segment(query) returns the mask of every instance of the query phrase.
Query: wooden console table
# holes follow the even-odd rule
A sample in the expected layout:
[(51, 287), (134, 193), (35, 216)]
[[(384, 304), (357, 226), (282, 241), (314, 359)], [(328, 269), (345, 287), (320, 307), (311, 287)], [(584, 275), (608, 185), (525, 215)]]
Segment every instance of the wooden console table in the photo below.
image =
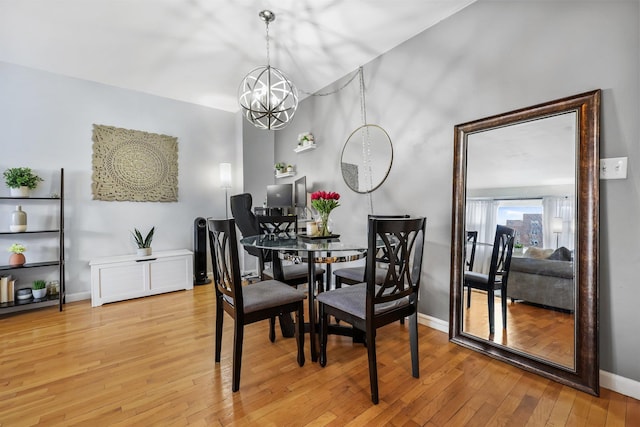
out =
[(180, 290), (189, 290), (193, 288), (193, 252), (184, 250), (162, 251), (155, 252), (151, 255), (141, 257), (134, 254), (119, 256), (97, 258), (90, 261), (91, 271), (91, 286), (92, 306), (96, 307), (106, 303), (153, 295)]

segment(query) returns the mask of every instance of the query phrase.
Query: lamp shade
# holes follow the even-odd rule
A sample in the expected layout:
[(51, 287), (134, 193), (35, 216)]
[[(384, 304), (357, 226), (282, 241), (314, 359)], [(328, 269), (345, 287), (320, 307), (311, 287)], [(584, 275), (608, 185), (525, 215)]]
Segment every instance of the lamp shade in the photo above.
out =
[(563, 229), (563, 219), (560, 217), (553, 217), (551, 223), (551, 229), (553, 233), (562, 233)]
[(231, 164), (229, 163), (220, 163), (220, 184), (221, 188), (231, 188), (232, 179), (231, 170)]

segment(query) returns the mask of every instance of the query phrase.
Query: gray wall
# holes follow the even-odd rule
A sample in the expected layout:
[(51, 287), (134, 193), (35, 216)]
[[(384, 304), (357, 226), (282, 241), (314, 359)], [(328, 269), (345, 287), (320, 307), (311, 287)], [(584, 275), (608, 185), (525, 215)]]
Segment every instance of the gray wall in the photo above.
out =
[[(144, 231), (156, 225), (156, 231), (152, 246), (154, 250), (193, 248), (193, 220), (199, 216), (224, 216), (224, 193), (219, 184), (218, 162), (231, 162), (237, 167), (241, 161), (240, 144), (236, 142), (237, 133), (235, 115), (229, 113), (85, 81), (65, 77), (0, 62), (0, 120), (2, 155), (0, 159), (0, 172), (9, 167), (28, 166), (47, 179), (38, 189), (48, 195), (52, 190), (53, 171), (65, 168), (65, 209), (67, 273), (67, 291), (72, 298), (88, 297), (90, 289), (89, 260), (95, 257), (135, 253), (135, 247), (129, 231), (136, 227)], [(92, 160), (92, 127), (94, 123), (174, 136), (178, 138), (179, 186), (179, 201), (175, 203), (150, 203), (94, 201), (91, 194)], [(8, 190), (2, 184), (0, 193), (8, 196)], [(0, 222), (7, 222), (8, 214), (3, 213)], [(241, 188), (241, 182), (236, 181), (237, 188)], [(27, 257), (34, 254), (28, 250)]]
[[(638, 322), (636, 314), (640, 293), (635, 270), (640, 258), (640, 227), (637, 220), (640, 213), (639, 177), (636, 171), (639, 146), (640, 13), (638, 1), (517, 1), (479, 1), (364, 66), (368, 122), (384, 126), (394, 142), (394, 166), (385, 184), (373, 194), (374, 213), (406, 212), (428, 217), (428, 234), (423, 273), (420, 312), (448, 322), (450, 264), (453, 128), (455, 124), (599, 88), (603, 90), (602, 104), (601, 157), (629, 156), (629, 179), (601, 182), (600, 264), (600, 315), (601, 369), (636, 381), (640, 381), (640, 366), (637, 362), (640, 344), (634, 329)], [(367, 197), (350, 192), (342, 181), (339, 169), (341, 147), (351, 131), (361, 124), (357, 80), (335, 95), (305, 99), (289, 128), (276, 132), (275, 160), (296, 164), (299, 177), (306, 174), (311, 190), (326, 189), (342, 193), (341, 206), (331, 214), (340, 233), (363, 233), (367, 230), (364, 219), (369, 211)], [(297, 133), (311, 130), (316, 137), (319, 149), (294, 155)], [(271, 176), (270, 172), (252, 177), (254, 189)], [(347, 80), (347, 76), (332, 87), (338, 87)]]

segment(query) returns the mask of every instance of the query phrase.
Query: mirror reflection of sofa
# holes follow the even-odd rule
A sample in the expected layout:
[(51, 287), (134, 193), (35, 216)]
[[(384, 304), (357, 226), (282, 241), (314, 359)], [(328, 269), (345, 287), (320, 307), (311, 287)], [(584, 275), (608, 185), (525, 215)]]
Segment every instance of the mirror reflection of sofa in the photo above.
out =
[(524, 251), (523, 257), (513, 257), (511, 262), (507, 292), (507, 296), (513, 300), (519, 300), (547, 307), (565, 310), (573, 312), (575, 305), (574, 267), (572, 253), (569, 249), (562, 247), (555, 250), (530, 247)]

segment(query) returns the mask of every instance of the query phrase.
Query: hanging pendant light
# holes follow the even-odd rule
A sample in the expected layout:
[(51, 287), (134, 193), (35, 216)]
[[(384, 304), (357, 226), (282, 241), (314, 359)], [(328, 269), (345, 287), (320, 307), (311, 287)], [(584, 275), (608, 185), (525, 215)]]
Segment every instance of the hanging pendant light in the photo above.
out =
[(275, 14), (268, 10), (262, 10), (259, 15), (266, 25), (267, 53), (267, 65), (255, 68), (246, 75), (240, 85), (238, 93), (240, 106), (246, 119), (259, 129), (272, 130), (278, 130), (286, 127), (293, 117), (298, 105), (298, 90), (281, 70), (270, 66), (269, 57), (269, 23), (275, 20)]

